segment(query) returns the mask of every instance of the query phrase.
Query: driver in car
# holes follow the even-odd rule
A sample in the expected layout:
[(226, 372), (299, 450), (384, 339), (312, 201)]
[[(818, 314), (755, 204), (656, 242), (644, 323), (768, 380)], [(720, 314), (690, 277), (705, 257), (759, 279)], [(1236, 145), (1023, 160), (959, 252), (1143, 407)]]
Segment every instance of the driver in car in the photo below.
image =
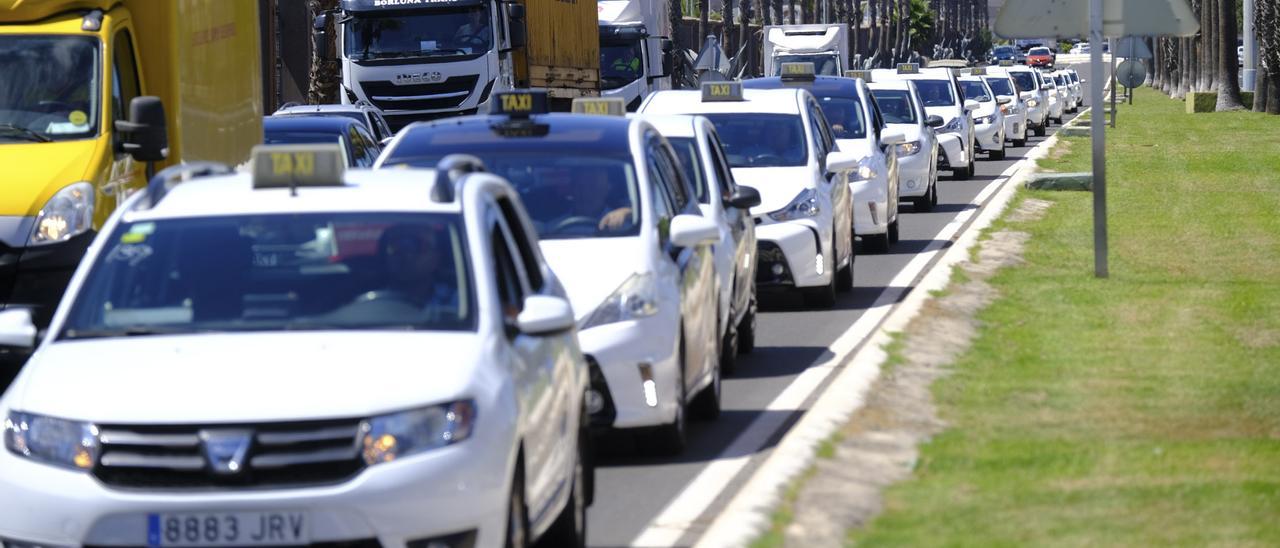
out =
[(750, 141), (751, 145), (744, 147), (743, 154), (748, 158), (752, 159), (753, 164), (757, 159), (766, 158), (783, 159), (790, 155), (791, 144), (796, 141), (790, 129), (776, 128), (768, 128), (754, 127), (752, 132), (754, 136)]
[(489, 21), (485, 10), (476, 9), (467, 13), (467, 22), (458, 28), (454, 36), (455, 43), (466, 45), (476, 45), (482, 43), (487, 45), (490, 32)]
[(395, 225), (385, 230), (379, 241), (379, 251), (387, 277), (387, 289), (373, 294), (394, 297), (422, 307), (458, 307), (457, 289), (449, 268), (440, 266), (448, 249), (441, 249), (440, 234), (430, 227), (419, 225)]
[(613, 198), (613, 184), (610, 180), (608, 167), (586, 167), (575, 169), (570, 177), (568, 198), (569, 208), (563, 215), (549, 223), (552, 227), (563, 228), (579, 221), (584, 222), (591, 221), (599, 231), (608, 232), (623, 230), (629, 226), (631, 222), (632, 207), (626, 206), (618, 206), (618, 200)]

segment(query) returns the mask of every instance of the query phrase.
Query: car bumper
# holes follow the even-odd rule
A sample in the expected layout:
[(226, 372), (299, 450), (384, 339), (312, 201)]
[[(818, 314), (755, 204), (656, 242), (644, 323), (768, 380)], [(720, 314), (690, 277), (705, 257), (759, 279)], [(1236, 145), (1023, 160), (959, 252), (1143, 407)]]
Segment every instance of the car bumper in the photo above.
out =
[(1028, 119), (1027, 124), (1029, 128), (1036, 128), (1043, 127), (1047, 117), (1047, 112), (1044, 106), (1039, 106), (1028, 109)]
[(881, 177), (873, 181), (863, 181), (849, 184), (853, 197), (853, 211), (854, 233), (859, 235), (868, 234), (883, 234), (887, 232), (890, 218), (889, 207), (888, 182)]
[(962, 168), (968, 165), (968, 159), (960, 135), (951, 133), (937, 135), (937, 138), (946, 163), (949, 169)]
[(933, 168), (932, 161), (932, 155), (923, 150), (913, 155), (904, 157), (900, 156), (898, 160), (899, 178), (899, 186), (898, 191), (900, 197), (918, 197), (927, 194)]
[(986, 151), (997, 151), (1003, 149), (1003, 145), (1000, 130), (1003, 122), (999, 123), (981, 124), (975, 125), (975, 141), (979, 149)]
[(596, 363), (606, 382), (614, 420), (604, 423), (592, 420), (595, 427), (632, 428), (655, 426), (670, 423), (674, 418), (678, 404), (679, 363), (677, 339), (680, 322), (678, 311), (660, 311), (657, 315), (646, 318), (613, 323), (579, 331), (579, 340), (582, 351)]
[(1005, 130), (1006, 140), (1020, 139), (1025, 138), (1026, 125), (1024, 114), (1007, 115), (1005, 117)]
[[(360, 543), (394, 547), (457, 535), (473, 538), (475, 546), (502, 546), (506, 532), (510, 453), (495, 444), (492, 451), (479, 447), (484, 437), (478, 429), (476, 437), (462, 443), (371, 467), (349, 481), (332, 486), (285, 489), (225, 489), (205, 491), (159, 491), (121, 490), (106, 487), (88, 473), (67, 470), (17, 457), (5, 449), (0, 454), (0, 539), (42, 545), (148, 546), (151, 513), (301, 512), (304, 516), (310, 543)], [(249, 524), (248, 536), (259, 527)]]
[[(33, 321), (39, 328), (47, 327), (82, 257), (96, 234), (94, 230), (58, 244), (26, 248), (10, 248), (0, 243), (0, 310), (8, 308), (26, 308), (32, 311)], [(0, 348), (0, 393), (30, 356), (29, 351), (9, 348)]]
[[(757, 288), (764, 290), (789, 287), (810, 287), (823, 286), (830, 283), (832, 272), (825, 266), (831, 263), (831, 258), (822, 257), (819, 233), (816, 224), (806, 221), (794, 221), (756, 225), (757, 248)], [(777, 273), (773, 265), (781, 265), (782, 273)]]

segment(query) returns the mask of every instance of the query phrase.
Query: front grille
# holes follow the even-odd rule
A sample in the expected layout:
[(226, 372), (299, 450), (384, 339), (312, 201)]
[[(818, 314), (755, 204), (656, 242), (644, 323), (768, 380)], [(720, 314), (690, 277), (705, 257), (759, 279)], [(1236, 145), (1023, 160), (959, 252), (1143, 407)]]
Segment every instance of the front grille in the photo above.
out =
[[(341, 420), (251, 425), (163, 426), (99, 425), (99, 434), (102, 452), (93, 474), (106, 485), (127, 488), (158, 489), (242, 488), (249, 487), (275, 488), (320, 485), (338, 483), (353, 476), (364, 467), (358, 448), (359, 420)], [(207, 446), (213, 438), (228, 438), (227, 433), (249, 440), (246, 453), (235, 471), (215, 471)]]
[[(479, 75), (450, 77), (442, 82), (430, 84), (396, 85), (390, 81), (361, 81), (360, 85), (368, 99), (378, 108), (385, 111), (418, 111), (448, 109), (457, 107), (465, 102), (475, 88)], [(453, 96), (427, 99), (403, 100), (388, 100), (384, 98), (392, 97), (408, 97), (438, 95), (442, 94), (457, 94)]]
[(21, 250), (11, 248), (0, 242), (0, 308), (3, 308), (9, 301), (16, 279)]
[[(793, 283), (791, 275), (785, 254), (776, 243), (765, 241), (757, 241), (757, 266), (756, 281), (757, 285), (785, 285)], [(780, 266), (780, 272), (774, 273), (775, 265)]]

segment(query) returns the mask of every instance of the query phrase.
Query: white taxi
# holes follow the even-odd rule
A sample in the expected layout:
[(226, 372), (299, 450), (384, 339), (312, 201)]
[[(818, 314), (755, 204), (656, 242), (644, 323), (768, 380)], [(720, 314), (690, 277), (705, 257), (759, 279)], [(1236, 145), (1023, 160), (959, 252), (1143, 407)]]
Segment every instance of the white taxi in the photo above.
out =
[(1017, 90), (1016, 84), (1003, 67), (978, 67), (971, 70), (971, 75), (983, 78), (997, 98), (1004, 118), (1006, 140), (1016, 147), (1025, 146), (1028, 132), (1027, 121), (1028, 112), (1025, 104)]
[(1027, 126), (1037, 136), (1044, 136), (1049, 122), (1049, 95), (1043, 87), (1039, 75), (1039, 71), (1024, 65), (1003, 66), (1003, 61), (1002, 66), (1014, 82), (1027, 109)]
[(852, 290), (854, 253), (849, 171), (858, 169), (860, 158), (852, 153), (838, 151), (832, 131), (813, 95), (804, 89), (744, 90), (740, 82), (704, 83), (701, 91), (667, 90), (650, 94), (638, 111), (644, 114), (699, 114), (710, 120), (716, 128), (736, 180), (759, 190), (763, 203), (753, 212), (755, 216), (759, 267), (758, 290), (801, 289), (808, 303), (826, 308), (834, 305), (837, 291)]
[(880, 113), (888, 127), (896, 129), (903, 133), (905, 142), (898, 146), (899, 197), (911, 201), (916, 212), (929, 212), (937, 205), (938, 195), (937, 191), (939, 146), (932, 126), (942, 124), (942, 120), (935, 115), (928, 115), (924, 110), (916, 91), (914, 82), (900, 80), (887, 82), (873, 82), (867, 85)]
[(977, 148), (988, 153), (990, 159), (1005, 159), (1005, 124), (1001, 101), (1007, 103), (1008, 99), (1000, 100), (981, 76), (961, 76), (958, 81), (967, 100), (978, 101), (979, 108), (972, 112)]
[(343, 173), (340, 149), (330, 144), (257, 148), (251, 175), (212, 165), (183, 165), (162, 172), (114, 213), (87, 252), (43, 340), (38, 341), (25, 310), (0, 311), (0, 343), (39, 346), (0, 404), (5, 448), (0, 453), (0, 538), (5, 546), (262, 546), (323, 544), (401, 546), (509, 546), (544, 537), (557, 545), (582, 546), (592, 485), (585, 405), (589, 371), (577, 343), (570, 306), (557, 278), (542, 259), (520, 200), (510, 185), (467, 157), (446, 158), (437, 170)]
[(941, 157), (944, 169), (949, 169), (958, 179), (968, 179), (974, 175), (977, 149), (977, 138), (971, 113), (979, 108), (979, 102), (965, 99), (952, 69), (943, 67), (921, 68), (915, 64), (901, 64), (895, 69), (877, 69), (872, 71), (874, 81), (913, 80), (916, 84), (917, 90), (927, 114), (939, 116), (944, 122), (935, 129), (943, 153)]

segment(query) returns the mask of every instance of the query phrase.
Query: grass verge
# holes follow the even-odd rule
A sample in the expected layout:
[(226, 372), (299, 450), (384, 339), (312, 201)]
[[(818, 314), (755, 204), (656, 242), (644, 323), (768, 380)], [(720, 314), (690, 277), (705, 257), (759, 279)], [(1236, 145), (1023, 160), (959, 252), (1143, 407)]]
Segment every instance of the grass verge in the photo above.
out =
[[(886, 511), (865, 529), (850, 532), (849, 541), (872, 545), (1149, 545), (1169, 543), (1280, 546), (1280, 268), (1280, 123), (1263, 115), (1243, 112), (1190, 116), (1181, 103), (1141, 88), (1132, 106), (1122, 104), (1118, 129), (1107, 131), (1111, 280), (1092, 278), (1091, 194), (1023, 192), (1056, 203), (1043, 220), (1013, 227), (1032, 233), (1023, 266), (1003, 270), (990, 280), (1003, 297), (979, 315), (984, 326), (970, 351), (956, 362), (954, 374), (934, 385), (935, 400), (951, 428), (925, 446), (914, 477), (886, 492)], [(1067, 153), (1042, 164), (1055, 171), (1088, 171), (1088, 139), (1072, 138)]]

